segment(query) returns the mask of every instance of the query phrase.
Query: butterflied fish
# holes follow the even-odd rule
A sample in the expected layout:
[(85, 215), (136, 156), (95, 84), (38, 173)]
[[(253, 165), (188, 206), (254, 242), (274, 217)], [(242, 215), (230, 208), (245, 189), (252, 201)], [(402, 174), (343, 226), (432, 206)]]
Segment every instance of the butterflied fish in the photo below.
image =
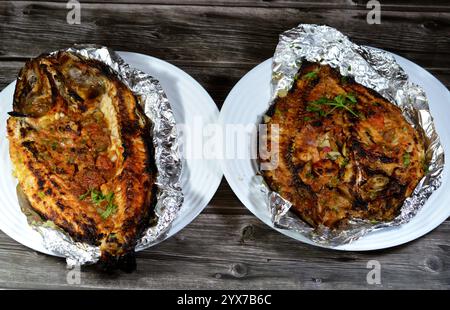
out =
[[(421, 132), (415, 130), (404, 118), (400, 109), (375, 92), (344, 76), (329, 66), (305, 62), (300, 69), (291, 90), (283, 97), (278, 98), (265, 117), (265, 122), (268, 126), (267, 145), (278, 142), (278, 150), (272, 149), (268, 161), (276, 159), (277, 164), (276, 169), (261, 171), (270, 188), (292, 203), (292, 210), (313, 227), (321, 225), (329, 227), (338, 227), (353, 218), (366, 219), (374, 222), (391, 220), (398, 214), (403, 202), (412, 192), (426, 171), (425, 140)], [(279, 134), (272, 137), (270, 129), (272, 124), (279, 125)]]
[(54, 55), (44, 55), (27, 62), (20, 72), (15, 91), (13, 109), (7, 122), (7, 129), (10, 146), (10, 153), (19, 185), (34, 211), (66, 232), (77, 241), (100, 246), (101, 254), (100, 262), (108, 270), (119, 268), (130, 270), (135, 267), (134, 251), (137, 240), (153, 215), (155, 191), (156, 168), (154, 162), (150, 122), (131, 90), (116, 77), (107, 66), (97, 61), (89, 60), (68, 52), (60, 52)]

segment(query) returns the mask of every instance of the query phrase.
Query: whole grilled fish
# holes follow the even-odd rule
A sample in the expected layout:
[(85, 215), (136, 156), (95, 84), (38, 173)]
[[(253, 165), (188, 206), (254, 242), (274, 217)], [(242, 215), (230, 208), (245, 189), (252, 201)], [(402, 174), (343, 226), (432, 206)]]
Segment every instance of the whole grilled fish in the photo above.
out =
[[(278, 98), (265, 117), (265, 122), (268, 126), (267, 145), (278, 142), (278, 151), (272, 148), (268, 159), (260, 162), (277, 161), (276, 169), (261, 171), (270, 188), (292, 203), (292, 210), (313, 227), (323, 225), (329, 227), (339, 227), (346, 224), (351, 217), (376, 221), (390, 221), (397, 215), (404, 200), (410, 195), (426, 171), (425, 142), (423, 135), (412, 127), (404, 118), (400, 109), (375, 92), (344, 76), (329, 66), (305, 62), (297, 74), (294, 84), (286, 96)], [(279, 126), (278, 135), (272, 135), (271, 127), (274, 123)]]
[(101, 252), (100, 263), (108, 270), (119, 268), (130, 270), (135, 268), (134, 250), (137, 240), (153, 215), (156, 171), (153, 156), (153, 148), (150, 130), (151, 125), (134, 95), (105, 65), (97, 61), (87, 60), (69, 52), (60, 52), (54, 55), (44, 55), (27, 62), (20, 72), (15, 91), (13, 109), (7, 123), (7, 129), (10, 146), (10, 154), (21, 191), (25, 194), (33, 210), (65, 231), (76, 240), (100, 246)]

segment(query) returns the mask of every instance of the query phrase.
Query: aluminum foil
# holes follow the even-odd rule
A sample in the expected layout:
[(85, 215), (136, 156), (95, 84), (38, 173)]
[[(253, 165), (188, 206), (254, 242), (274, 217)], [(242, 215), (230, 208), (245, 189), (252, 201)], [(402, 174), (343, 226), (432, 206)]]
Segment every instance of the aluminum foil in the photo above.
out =
[[(178, 214), (183, 202), (183, 194), (180, 185), (180, 178), (182, 169), (176, 124), (170, 104), (159, 82), (151, 76), (131, 67), (116, 53), (106, 47), (91, 45), (75, 45), (70, 48), (62, 50), (76, 54), (88, 59), (93, 59), (104, 63), (109, 66), (122, 82), (129, 87), (136, 96), (143, 107), (146, 115), (152, 122), (152, 134), (155, 151), (155, 160), (158, 172), (156, 184), (157, 188), (157, 202), (155, 208), (156, 218), (153, 218), (137, 243), (136, 250), (143, 250), (163, 240)], [(68, 266), (91, 264), (97, 262), (101, 256), (99, 247), (79, 242), (75, 242), (70, 236), (50, 222), (45, 222), (34, 214), (28, 209), (25, 213), (31, 226), (42, 235), (44, 246), (50, 251), (66, 258)], [(56, 51), (50, 54), (60, 52)]]
[(351, 76), (359, 83), (376, 91), (391, 102), (397, 105), (408, 122), (417, 130), (421, 131), (426, 138), (426, 155), (429, 160), (429, 170), (416, 187), (411, 197), (405, 200), (397, 217), (390, 222), (372, 223), (366, 220), (356, 219), (351, 219), (345, 229), (329, 229), (323, 226), (314, 229), (290, 211), (291, 203), (272, 190), (261, 180), (261, 189), (266, 196), (273, 224), (279, 228), (297, 231), (312, 241), (321, 245), (333, 247), (351, 242), (372, 231), (400, 225), (409, 222), (426, 202), (428, 198), (441, 184), (441, 180), (444, 163), (444, 152), (433, 123), (425, 93), (421, 87), (410, 82), (407, 75), (390, 54), (380, 50), (354, 44), (344, 35), (335, 29), (327, 26), (310, 24), (302, 24), (297, 27), (287, 31), (280, 35), (279, 41), (273, 58), (271, 88), (272, 92), (271, 105), (277, 97), (286, 95), (293, 84), (295, 76), (304, 60), (330, 66), (339, 70), (343, 76)]

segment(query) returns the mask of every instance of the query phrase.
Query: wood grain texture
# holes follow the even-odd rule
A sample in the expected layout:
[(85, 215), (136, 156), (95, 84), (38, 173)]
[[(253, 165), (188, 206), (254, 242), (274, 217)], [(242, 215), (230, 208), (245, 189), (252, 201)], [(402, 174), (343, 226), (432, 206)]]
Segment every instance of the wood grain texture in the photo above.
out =
[[(181, 0), (94, 0), (82, 0), (81, 3), (96, 3), (117, 4), (121, 3), (132, 4), (162, 4), (167, 5), (212, 6), (244, 7), (293, 8), (310, 8), (314, 7), (329, 8), (337, 8), (356, 9), (367, 8), (368, 0), (280, 0)], [(381, 0), (382, 9), (387, 10), (415, 10), (423, 11), (428, 10), (436, 11), (439, 10), (450, 10), (450, 4), (445, 0), (430, 0), (426, 1), (416, 0)], [(67, 2), (67, 0), (54, 0), (51, 2)]]
[[(250, 69), (272, 55), (277, 42), (279, 33), (300, 23), (318, 23), (332, 25), (348, 35), (356, 42), (389, 50), (405, 57), (428, 69), (450, 88), (450, 3), (445, 0), (420, 1), (392, 0), (382, 1), (381, 25), (367, 25), (365, 0), (316, 1), (262, 0), (167, 0), (94, 0), (82, 1), (81, 25), (66, 24), (66, 1), (0, 1), (0, 89), (15, 79), (18, 71), (27, 58), (76, 43), (95, 43), (109, 46), (116, 50), (139, 52), (160, 58), (177, 65), (195, 78), (211, 95), (219, 108), (236, 82)], [(288, 238), (264, 225), (240, 203), (224, 179), (217, 193), (203, 213), (192, 223), (171, 239), (138, 254), (138, 270), (131, 274), (104, 275), (91, 267), (82, 268), (81, 285), (68, 285), (67, 271), (64, 260), (33, 252), (0, 232), (0, 288), (191, 288), (310, 289), (355, 288), (370, 289), (427, 288), (450, 289), (450, 224), (448, 220), (428, 235), (402, 246), (384, 250), (368, 252), (341, 252), (322, 249), (303, 244)], [(382, 285), (368, 285), (365, 279), (369, 270), (366, 266), (369, 260), (377, 260), (381, 263)]]
[(70, 25), (66, 23), (67, 10), (64, 3), (36, 2), (7, 2), (0, 2), (0, 37), (4, 39), (0, 47), (0, 58), (30, 57), (48, 51), (68, 46), (74, 43), (94, 43), (107, 45), (117, 50), (128, 50), (152, 55), (171, 62), (198, 63), (210, 62), (219, 63), (258, 63), (272, 55), (280, 33), (300, 23), (325, 23), (337, 28), (348, 35), (356, 42), (383, 48), (413, 59), (415, 54), (427, 54), (419, 64), (426, 67), (447, 68), (450, 60), (446, 57), (450, 43), (450, 12), (383, 12), (381, 25), (368, 25), (366, 21), (367, 10), (328, 9), (268, 8), (143, 5), (118, 4), (114, 5), (90, 4), (83, 4), (81, 19), (81, 25)]
[[(368, 289), (425, 288), (450, 289), (450, 272), (448, 265), (450, 258), (450, 242), (447, 237), (450, 232), (450, 223), (446, 222), (430, 234), (408, 244), (391, 249), (358, 253), (332, 251), (306, 245), (286, 237), (268, 227), (253, 216), (247, 215), (202, 214), (187, 227), (174, 237), (150, 249), (138, 253), (137, 258), (138, 270), (131, 274), (122, 273), (109, 276), (98, 272), (92, 267), (82, 267), (80, 286), (91, 288), (168, 288), (179, 289), (183, 288), (196, 289), (259, 289), (263, 288), (280, 289), (324, 289), (337, 288), (344, 289), (361, 288)], [(43, 288), (80, 287), (66, 283), (68, 272), (63, 259), (51, 257), (28, 250), (0, 232), (0, 287), (13, 288)], [(367, 285), (366, 277), (369, 270), (366, 263), (371, 260), (378, 260), (381, 265), (381, 285)]]

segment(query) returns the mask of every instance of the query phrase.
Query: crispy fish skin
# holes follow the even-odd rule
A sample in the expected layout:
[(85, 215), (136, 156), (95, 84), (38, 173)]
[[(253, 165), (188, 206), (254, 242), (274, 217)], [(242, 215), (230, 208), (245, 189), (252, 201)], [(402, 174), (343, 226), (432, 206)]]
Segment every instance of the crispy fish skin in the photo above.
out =
[(7, 122), (7, 131), (10, 144), (10, 153), (19, 185), (34, 210), (46, 219), (52, 221), (78, 241), (100, 246), (101, 252), (100, 262), (108, 270), (119, 268), (130, 270), (135, 268), (134, 251), (137, 240), (153, 214), (155, 191), (156, 168), (154, 163), (153, 148), (150, 131), (150, 123), (132, 92), (102, 63), (84, 59), (68, 52), (60, 52), (53, 56), (45, 55), (28, 61), (20, 72), (14, 96), (13, 110)]
[[(324, 226), (332, 228), (344, 227), (349, 219), (356, 218), (378, 221), (390, 221), (397, 215), (404, 200), (411, 195), (414, 189), (425, 173), (427, 160), (425, 156), (425, 140), (422, 134), (414, 129), (404, 118), (400, 109), (375, 92), (342, 75), (330, 66), (305, 62), (299, 70), (295, 83), (287, 95), (279, 98), (266, 114), (265, 119), (268, 129), (266, 137), (268, 149), (264, 157), (260, 157), (260, 162), (269, 162), (275, 158), (279, 161), (275, 169), (261, 171), (269, 187), (291, 202), (293, 211), (313, 227)], [(272, 136), (271, 125), (277, 125), (279, 134)], [(278, 150), (271, 147), (273, 143), (278, 143)]]

